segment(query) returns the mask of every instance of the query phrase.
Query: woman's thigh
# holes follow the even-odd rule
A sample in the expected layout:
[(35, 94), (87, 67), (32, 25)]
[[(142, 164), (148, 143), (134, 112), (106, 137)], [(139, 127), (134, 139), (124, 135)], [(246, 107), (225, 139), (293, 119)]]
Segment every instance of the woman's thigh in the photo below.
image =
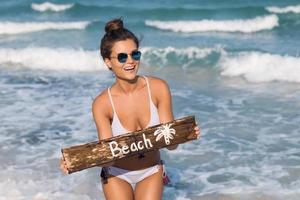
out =
[(162, 198), (163, 190), (163, 183), (162, 176), (163, 170), (162, 165), (159, 165), (160, 167), (159, 171), (144, 179), (136, 184), (134, 195), (135, 196), (135, 200), (159, 200)]
[(132, 187), (128, 182), (117, 177), (109, 177), (106, 183), (102, 183), (102, 186), (103, 190), (106, 200), (118, 200), (122, 199), (127, 200), (132, 200), (134, 199), (134, 195)]

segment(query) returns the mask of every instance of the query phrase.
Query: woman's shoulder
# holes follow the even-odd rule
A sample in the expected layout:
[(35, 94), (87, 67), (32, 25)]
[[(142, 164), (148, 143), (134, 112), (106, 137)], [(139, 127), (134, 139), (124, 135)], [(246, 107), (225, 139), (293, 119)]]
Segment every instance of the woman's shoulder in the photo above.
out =
[(169, 87), (167, 82), (164, 80), (160, 78), (152, 76), (147, 76), (147, 77), (149, 81), (149, 85), (150, 83), (151, 88), (156, 89), (160, 89), (167, 88)]
[(108, 90), (106, 89), (104, 90), (97, 96), (96, 97), (94, 100), (92, 104), (93, 111), (96, 110), (101, 110), (103, 111), (108, 110), (107, 107), (108, 109), (110, 104), (109, 99)]
[(164, 80), (163, 79), (151, 76), (147, 76), (149, 81), (150, 88), (153, 100), (155, 101), (157, 106), (158, 102), (164, 99), (165, 99), (171, 95), (170, 89), (167, 82)]

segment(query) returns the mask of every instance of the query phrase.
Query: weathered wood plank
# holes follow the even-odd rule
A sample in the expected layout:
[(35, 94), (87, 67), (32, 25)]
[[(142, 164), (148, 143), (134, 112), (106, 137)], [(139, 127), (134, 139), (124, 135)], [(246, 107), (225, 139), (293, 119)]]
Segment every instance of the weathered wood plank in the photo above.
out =
[(134, 155), (160, 149), (161, 148), (186, 142), (198, 138), (194, 134), (190, 134), (193, 132), (196, 125), (194, 116), (189, 116), (183, 118), (172, 121), (172, 122), (156, 125), (143, 130), (138, 131), (117, 136), (103, 140), (66, 148), (62, 149), (62, 153), (70, 174), (71, 173), (96, 166), (105, 164)]

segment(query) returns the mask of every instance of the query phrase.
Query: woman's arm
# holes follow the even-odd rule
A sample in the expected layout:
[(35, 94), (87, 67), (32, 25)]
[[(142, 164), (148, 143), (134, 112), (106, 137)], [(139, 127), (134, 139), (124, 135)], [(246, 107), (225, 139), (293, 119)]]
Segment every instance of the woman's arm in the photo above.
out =
[[(166, 123), (174, 120), (172, 105), (172, 99), (170, 90), (168, 85), (164, 80), (156, 78), (153, 78), (152, 81), (154, 83), (150, 84), (152, 85), (154, 90), (156, 93), (157, 101), (157, 105), (160, 121), (162, 123)], [(178, 145), (173, 145), (167, 147), (168, 150), (172, 150), (176, 149)]]
[(109, 102), (107, 102), (107, 100), (105, 92), (103, 92), (95, 99), (92, 105), (92, 109), (93, 115), (97, 130), (98, 134), (98, 139), (101, 140), (112, 137), (112, 133), (110, 121), (109, 110)]
[[(172, 99), (170, 90), (168, 84), (164, 81), (160, 79), (156, 78), (152, 78), (152, 85), (154, 85), (154, 88), (153, 88), (156, 93), (157, 99), (157, 104), (160, 120), (161, 123), (166, 123), (174, 120), (172, 105)], [(190, 133), (193, 138), (195, 134), (199, 139), (200, 135), (200, 129), (198, 125), (196, 125), (194, 132)], [(168, 150), (172, 150), (176, 149), (179, 145), (173, 145), (167, 147)]]
[[(98, 134), (98, 137), (99, 141), (104, 139), (112, 137), (112, 131), (110, 121), (110, 117), (109, 112), (110, 104), (107, 100), (108, 98), (107, 93), (104, 92), (98, 96), (94, 101), (92, 106), (92, 110), (94, 119), (96, 126)], [(100, 166), (103, 167), (110, 166), (114, 164), (114, 162), (110, 162), (112, 163), (108, 163)]]

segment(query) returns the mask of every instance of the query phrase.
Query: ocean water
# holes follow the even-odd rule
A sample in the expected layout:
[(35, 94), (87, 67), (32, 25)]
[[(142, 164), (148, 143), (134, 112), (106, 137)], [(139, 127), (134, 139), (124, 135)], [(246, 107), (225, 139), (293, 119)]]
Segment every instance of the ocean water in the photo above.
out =
[(99, 43), (104, 31), (104, 26), (107, 20), (117, 17), (123, 17), (126, 26), (141, 38), (141, 50), (143, 54), (139, 73), (163, 78), (169, 83), (173, 98), (173, 105), (176, 118), (188, 115), (195, 115), (202, 131), (202, 139), (180, 145), (176, 151), (161, 150), (163, 157), (167, 164), (167, 169), (171, 179), (171, 184), (165, 187), (163, 199), (190, 200), (210, 200), (214, 199), (235, 200), (296, 200), (300, 199), (300, 6), (299, 0), (231, 0), (223, 1), (195, 0), (139, 1), (135, 0), (125, 1), (118, 0), (108, 1), (85, 0), (41, 1), (9, 0), (1, 1), (0, 8), (0, 200), (54, 200), (58, 199), (79, 200), (94, 200), (104, 199), (99, 179), (100, 168), (93, 168), (65, 176), (59, 170), (60, 149), (65, 147), (97, 140), (97, 135), (91, 112), (91, 103), (98, 93), (112, 84), (115, 78), (104, 65), (99, 55)]

